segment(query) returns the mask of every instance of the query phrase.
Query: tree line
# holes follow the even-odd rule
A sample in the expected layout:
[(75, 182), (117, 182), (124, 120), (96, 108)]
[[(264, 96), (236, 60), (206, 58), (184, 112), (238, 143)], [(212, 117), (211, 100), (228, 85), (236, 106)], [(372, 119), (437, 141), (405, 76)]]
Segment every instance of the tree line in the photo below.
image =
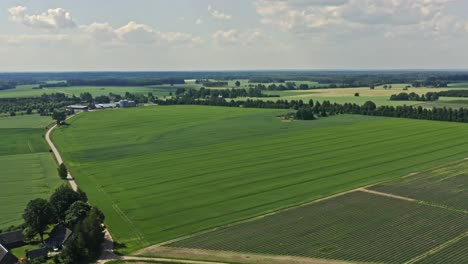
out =
[(203, 87), (199, 89), (187, 88), (177, 88), (174, 94), (178, 97), (204, 98), (217, 97), (226, 98), (249, 97), (280, 97), (275, 95), (269, 95), (262, 93), (262, 91), (259, 87), (244, 89), (246, 88), (218, 89), (207, 89)]
[(125, 79), (116, 78), (112, 79), (70, 79), (66, 81), (69, 86), (137, 86), (160, 85), (164, 85), (185, 84), (185, 80), (182, 78), (177, 78), (155, 79), (139, 79), (141, 78), (133, 79)]
[(40, 198), (32, 200), (28, 203), (24, 211), (23, 216), (24, 223), (20, 226), (26, 239), (30, 240), (39, 235), (41, 243), (44, 243), (44, 234), (50, 225), (55, 225), (62, 224), (74, 232), (67, 240), (64, 248), (59, 255), (54, 256), (54, 262), (67, 264), (78, 263), (90, 263), (100, 256), (102, 249), (102, 244), (104, 240), (104, 229), (102, 224), (105, 218), (103, 213), (96, 207), (92, 206), (87, 203), (87, 197), (85, 193), (79, 190), (75, 192), (67, 185), (62, 185), (55, 190), (48, 200)]
[(409, 93), (403, 93), (395, 94), (390, 96), (390, 100), (395, 101), (437, 101), (439, 98), (440, 94), (436, 92), (429, 92), (424, 95), (420, 95), (413, 92)]

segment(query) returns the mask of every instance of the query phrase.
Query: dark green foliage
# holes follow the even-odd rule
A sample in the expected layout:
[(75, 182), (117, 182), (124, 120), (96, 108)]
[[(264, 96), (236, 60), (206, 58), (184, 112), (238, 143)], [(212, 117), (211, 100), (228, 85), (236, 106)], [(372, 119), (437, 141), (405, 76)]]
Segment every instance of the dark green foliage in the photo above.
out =
[(66, 213), (69, 208), (74, 202), (83, 200), (79, 193), (73, 191), (68, 185), (63, 185), (57, 188), (50, 198), (50, 203), (54, 213), (56, 217), (59, 222), (63, 222), (65, 219)]
[(235, 83), (236, 87), (240, 87), (240, 85), (241, 85), (239, 81), (236, 81)]
[(425, 94), (427, 95), (421, 95), (421, 96), (413, 92), (411, 93), (402, 93), (390, 96), (390, 100), (397, 101), (435, 101), (439, 99), (440, 93), (434, 92), (429, 92)]
[(314, 120), (315, 118), (313, 112), (311, 108), (300, 108), (296, 113), (296, 119), (303, 120)]
[(91, 208), (86, 202), (80, 201), (75, 201), (69, 208), (66, 212), (65, 215), (65, 221), (64, 221), (67, 226), (73, 228), (76, 224), (84, 219), (88, 214)]
[(60, 125), (62, 121), (63, 122), (66, 118), (66, 113), (63, 111), (54, 111), (52, 115), (52, 119), (56, 120), (57, 124)]
[(74, 96), (68, 97), (61, 93), (55, 93), (53, 94), (44, 94), (40, 97), (24, 98), (0, 98), (0, 113), (4, 113), (26, 111), (29, 109), (37, 111), (40, 115), (51, 115), (54, 111), (58, 109), (62, 109), (67, 105), (79, 103), (80, 99)]
[(68, 172), (66, 167), (64, 163), (61, 163), (57, 169), (58, 171), (58, 175), (59, 173), (60, 178), (65, 179), (67, 178)]
[(276, 95), (271, 95), (263, 94), (261, 89), (257, 87), (253, 88), (243, 89), (245, 88), (239, 89), (206, 89), (203, 87), (199, 89), (195, 89), (177, 88), (175, 95), (179, 97), (200, 98), (216, 98), (220, 97), (225, 98), (250, 97), (279, 97)]
[(41, 241), (43, 241), (43, 236), (44, 232), (47, 228), (47, 226), (51, 221), (52, 210), (51, 206), (47, 200), (42, 199), (38, 198), (29, 202), (24, 212), (23, 217), (25, 224), (26, 228), (25, 235), (29, 236), (39, 234), (41, 238)]
[(100, 210), (94, 207), (93, 206), (83, 221), (79, 222), (76, 226), (72, 235), (66, 244), (66, 246), (62, 254), (65, 263), (89, 263), (99, 257), (102, 247), (101, 245), (104, 240), (104, 229), (102, 225), (104, 218), (104, 216)]

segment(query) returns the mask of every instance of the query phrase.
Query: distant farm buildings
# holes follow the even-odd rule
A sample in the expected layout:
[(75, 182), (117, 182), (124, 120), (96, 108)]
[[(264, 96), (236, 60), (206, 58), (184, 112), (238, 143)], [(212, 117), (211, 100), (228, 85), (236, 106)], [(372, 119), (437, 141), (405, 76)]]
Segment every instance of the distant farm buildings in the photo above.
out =
[(18, 263), (18, 259), (6, 248), (1, 244), (0, 245), (0, 264), (14, 264)]
[(48, 238), (44, 241), (45, 246), (55, 251), (57, 251), (61, 249), (72, 233), (73, 232), (62, 224), (58, 224), (60, 225), (56, 225), (50, 233)]
[(89, 111), (89, 107), (88, 106), (78, 105), (70, 105), (65, 108), (68, 110), (73, 110), (75, 112), (87, 112)]
[(118, 104), (120, 108), (123, 108), (136, 107), (136, 103), (135, 101), (127, 100), (120, 100)]
[(103, 103), (101, 104), (95, 104), (95, 108), (98, 109), (109, 109), (116, 108), (117, 106), (117, 104), (115, 103)]

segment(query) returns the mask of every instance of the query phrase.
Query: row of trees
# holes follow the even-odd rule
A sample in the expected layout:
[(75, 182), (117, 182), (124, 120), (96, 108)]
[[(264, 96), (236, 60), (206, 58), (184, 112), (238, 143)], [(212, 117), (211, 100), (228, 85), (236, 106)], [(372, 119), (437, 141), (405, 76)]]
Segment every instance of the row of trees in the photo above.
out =
[(178, 84), (185, 84), (185, 78), (169, 78), (155, 79), (133, 78), (124, 79), (118, 78), (112, 79), (70, 79), (66, 81), (69, 86), (138, 86), (159, 85), (163, 85), (167, 84), (171, 85)]
[(188, 97), (178, 97), (165, 100), (156, 100), (156, 103), (163, 105), (169, 105), (184, 104), (221, 106), (232, 107), (259, 108), (292, 109), (298, 110), (302, 108), (311, 108), (314, 114), (323, 116), (339, 114), (352, 114), (382, 116), (418, 119), (434, 120), (456, 122), (468, 122), (468, 109), (438, 108), (427, 109), (420, 106), (415, 107), (411, 106), (381, 106), (377, 107), (373, 102), (369, 101), (362, 105), (351, 103), (340, 104), (334, 103), (328, 101), (318, 102), (311, 100), (305, 104), (302, 100), (279, 100), (275, 101), (258, 99), (256, 100), (248, 99), (244, 101), (238, 101), (230, 100), (229, 102), (222, 98), (201, 99)]
[(74, 96), (68, 97), (62, 93), (54, 93), (50, 94), (44, 94), (39, 97), (23, 98), (0, 98), (0, 113), (7, 113), (24, 112), (28, 114), (35, 112), (45, 116), (50, 115), (57, 109), (62, 109), (66, 106), (72, 104), (76, 104), (82, 101), (80, 98)]
[(413, 92), (409, 93), (402, 93), (391, 95), (390, 100), (397, 101), (435, 101), (439, 99), (439, 93), (435, 92), (429, 92), (424, 95), (420, 95)]
[(26, 238), (30, 239), (39, 234), (42, 243), (44, 234), (50, 224), (62, 224), (74, 231), (71, 236), (66, 242), (65, 247), (60, 256), (63, 262), (68, 264), (75, 263), (89, 263), (99, 257), (101, 250), (101, 245), (104, 240), (104, 230), (102, 224), (104, 220), (104, 215), (98, 208), (91, 206), (87, 203), (87, 197), (85, 193), (80, 191), (76, 192), (71, 189), (68, 185), (63, 185), (57, 188), (48, 200), (39, 198), (30, 201), (25, 208), (23, 216), (24, 222), (24, 227), (23, 232)]
[(227, 98), (248, 97), (278, 97), (278, 96), (263, 94), (261, 89), (257, 87), (253, 88), (244, 89), (246, 88), (228, 89), (206, 89), (204, 87), (197, 89), (177, 88), (175, 95), (178, 97), (204, 98), (217, 97)]

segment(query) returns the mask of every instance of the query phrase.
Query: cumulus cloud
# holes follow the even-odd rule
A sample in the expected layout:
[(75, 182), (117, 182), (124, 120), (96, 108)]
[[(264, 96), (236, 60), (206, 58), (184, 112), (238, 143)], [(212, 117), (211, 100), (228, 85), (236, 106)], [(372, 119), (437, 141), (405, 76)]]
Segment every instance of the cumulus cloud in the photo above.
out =
[(88, 36), (99, 42), (119, 44), (197, 44), (202, 42), (200, 38), (187, 33), (177, 32), (165, 32), (159, 31), (147, 25), (138, 23), (134, 21), (131, 21), (127, 24), (117, 28), (112, 27), (109, 23), (95, 23), (88, 25), (83, 25), (79, 28)]
[(440, 29), (452, 27), (463, 28), (464, 22), (453, 18), (448, 19), (445, 13), (447, 6), (455, 0), (257, 0), (255, 4), (257, 13), (261, 16), (261, 23), (274, 26), (284, 31), (297, 32), (301, 33), (322, 30), (336, 31), (343, 30), (381, 29), (388, 38), (398, 36), (396, 30), (415, 31), (422, 29), (440, 33)]
[(265, 37), (260, 30), (256, 29), (243, 31), (234, 29), (224, 31), (219, 30), (212, 34), (212, 38), (215, 43), (223, 45), (250, 45), (264, 38)]
[(232, 16), (224, 13), (220, 11), (215, 9), (210, 5), (209, 5), (207, 9), (211, 16), (216, 19), (223, 20), (229, 20), (233, 17)]
[(30, 27), (36, 28), (55, 29), (72, 28), (77, 26), (72, 18), (71, 14), (62, 8), (48, 9), (46, 13), (31, 15), (26, 14), (27, 7), (23, 6), (16, 6), (8, 9), (8, 12), (12, 21), (18, 22)]

